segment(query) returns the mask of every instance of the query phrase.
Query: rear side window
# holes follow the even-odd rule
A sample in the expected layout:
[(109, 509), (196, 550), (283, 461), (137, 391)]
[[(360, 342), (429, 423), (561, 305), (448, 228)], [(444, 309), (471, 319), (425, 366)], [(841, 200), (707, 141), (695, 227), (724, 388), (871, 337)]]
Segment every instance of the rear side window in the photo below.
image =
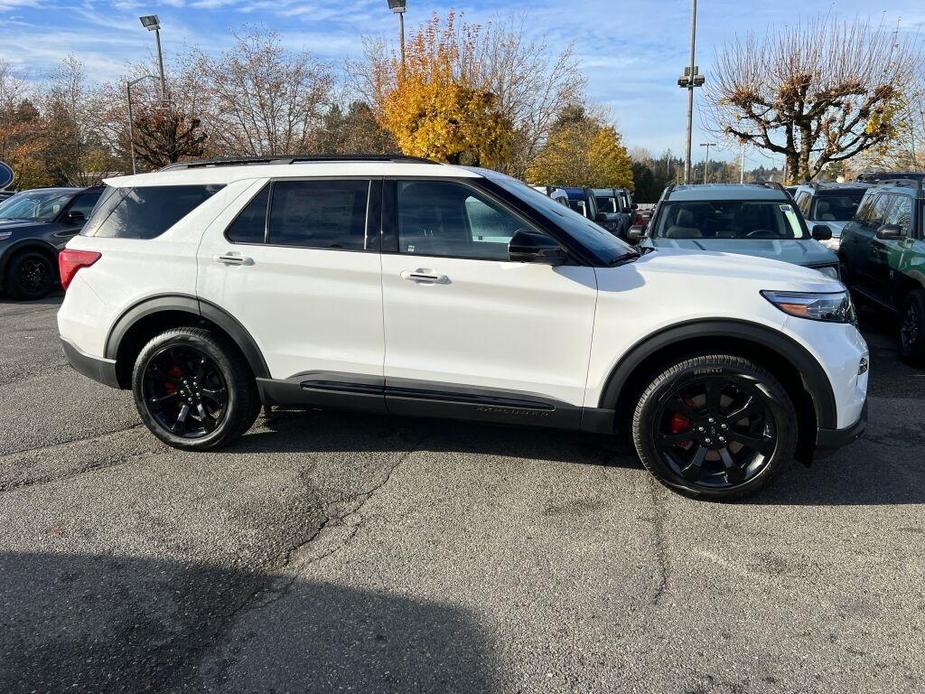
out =
[(366, 221), (371, 183), (367, 180), (315, 180), (311, 181), (278, 181), (273, 183), (268, 226), (268, 240), (270, 244), (341, 250), (364, 250), (366, 246)]
[(165, 186), (109, 188), (105, 191), (83, 231), (82, 235), (110, 238), (152, 239), (162, 234), (223, 187), (218, 185), (184, 185), (180, 186)]
[(237, 243), (263, 243), (265, 239), (267, 218), (267, 209), (270, 186), (267, 185), (251, 200), (227, 229), (226, 236), (230, 241)]

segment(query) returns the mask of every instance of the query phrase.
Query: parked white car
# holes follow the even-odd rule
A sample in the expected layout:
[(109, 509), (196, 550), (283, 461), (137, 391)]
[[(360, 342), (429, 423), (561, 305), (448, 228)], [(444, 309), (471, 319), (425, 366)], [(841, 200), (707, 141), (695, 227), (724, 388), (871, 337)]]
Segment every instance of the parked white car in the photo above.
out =
[(809, 269), (766, 259), (679, 250), (639, 252), (573, 211), (510, 177), (489, 171), (393, 157), (351, 161), (265, 160), (177, 165), (161, 172), (111, 179), (85, 230), (61, 253), (61, 274), (67, 293), (57, 318), (65, 352), (76, 370), (114, 387), (132, 388), (141, 419), (160, 440), (182, 449), (210, 449), (227, 444), (250, 428), (262, 405), (309, 406), (538, 425), (630, 436), (646, 468), (671, 489), (706, 498), (740, 497), (761, 488), (795, 457), (807, 461), (858, 437), (865, 426), (868, 353), (844, 285)]

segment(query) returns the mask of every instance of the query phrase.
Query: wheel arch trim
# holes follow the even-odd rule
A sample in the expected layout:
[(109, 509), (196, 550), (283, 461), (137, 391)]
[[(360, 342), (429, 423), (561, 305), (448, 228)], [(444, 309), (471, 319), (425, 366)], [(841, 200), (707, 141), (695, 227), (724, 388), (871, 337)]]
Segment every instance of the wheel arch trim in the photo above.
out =
[(138, 322), (154, 314), (172, 311), (186, 313), (214, 323), (230, 337), (243, 354), (257, 378), (270, 378), (269, 370), (259, 347), (251, 334), (237, 319), (217, 305), (192, 295), (182, 294), (163, 294), (145, 298), (128, 307), (115, 322), (110, 330), (106, 340), (104, 354), (107, 359), (116, 359), (123, 339)]
[(648, 359), (664, 349), (678, 342), (703, 338), (732, 338), (754, 343), (773, 352), (793, 365), (799, 373), (804, 387), (811, 397), (818, 427), (835, 428), (837, 423), (837, 406), (833, 388), (822, 366), (812, 354), (792, 338), (779, 331), (759, 324), (733, 319), (705, 319), (689, 321), (667, 327), (642, 339), (632, 346), (611, 370), (600, 395), (598, 407), (608, 411), (616, 411), (622, 390), (637, 369)]

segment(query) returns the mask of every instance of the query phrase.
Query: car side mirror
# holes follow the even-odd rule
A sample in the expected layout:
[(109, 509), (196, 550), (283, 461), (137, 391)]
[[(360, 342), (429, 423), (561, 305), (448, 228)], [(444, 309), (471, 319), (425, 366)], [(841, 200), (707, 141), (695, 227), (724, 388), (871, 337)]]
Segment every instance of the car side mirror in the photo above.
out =
[(636, 210), (638, 209), (638, 204), (634, 202), (631, 206), (631, 209)]
[(887, 224), (878, 228), (876, 232), (876, 238), (883, 240), (896, 240), (902, 238), (903, 234), (902, 229), (899, 225)]
[(643, 225), (632, 225), (627, 232), (627, 240), (632, 243), (637, 243), (645, 237), (646, 233), (646, 227)]
[(595, 221), (599, 223), (608, 221), (607, 213), (603, 212), (597, 212), (595, 216)]
[(78, 211), (74, 210), (75, 211), (69, 211), (65, 216), (65, 221), (72, 224), (84, 224), (86, 221), (86, 217), (83, 212)]
[(824, 241), (832, 239), (832, 230), (828, 225), (822, 224), (815, 224), (812, 229), (812, 238), (818, 241)]
[(508, 244), (509, 257), (511, 261), (518, 262), (544, 264), (554, 266), (561, 265), (566, 262), (567, 257), (558, 242), (545, 234), (521, 229), (516, 232)]

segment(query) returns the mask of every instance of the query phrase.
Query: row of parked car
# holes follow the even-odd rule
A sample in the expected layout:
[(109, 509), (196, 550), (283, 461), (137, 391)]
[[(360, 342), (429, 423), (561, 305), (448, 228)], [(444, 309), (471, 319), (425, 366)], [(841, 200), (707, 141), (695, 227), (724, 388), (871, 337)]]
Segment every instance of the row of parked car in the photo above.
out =
[(671, 185), (663, 192), (650, 222), (636, 223), (620, 234), (584, 200), (592, 197), (591, 189), (555, 189), (548, 192), (554, 199), (560, 190), (582, 191), (571, 193), (578, 202), (569, 205), (631, 243), (652, 249), (676, 248), (766, 257), (812, 268), (832, 278), (840, 279), (851, 289), (857, 301), (899, 316), (899, 353), (904, 360), (918, 364), (925, 363), (925, 233), (923, 229), (923, 190), (925, 174), (904, 172), (861, 175), (858, 181), (847, 183), (812, 183), (786, 188), (776, 183), (689, 185)]

